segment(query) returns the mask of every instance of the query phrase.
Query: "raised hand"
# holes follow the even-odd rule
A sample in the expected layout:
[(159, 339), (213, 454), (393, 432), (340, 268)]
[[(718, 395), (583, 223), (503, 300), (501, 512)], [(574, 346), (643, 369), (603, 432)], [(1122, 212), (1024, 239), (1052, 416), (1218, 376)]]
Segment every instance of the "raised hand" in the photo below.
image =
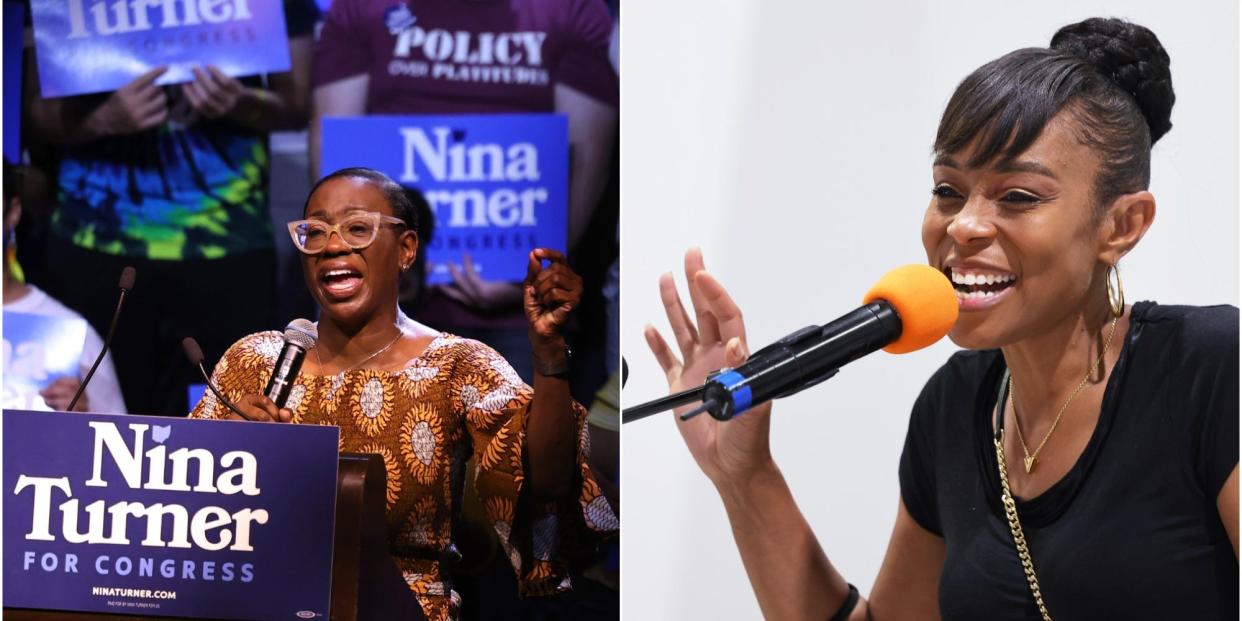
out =
[[(569, 267), (564, 254), (550, 249), (535, 249), (529, 254), (527, 276), (524, 282), (524, 309), (531, 329), (532, 339), (559, 339), (572, 311), (580, 304), (583, 288), (582, 279)], [(551, 264), (546, 268), (542, 267), (542, 260), (548, 260)]]
[[(691, 318), (682, 302), (671, 273), (663, 274), (659, 281), (660, 294), (673, 335), (681, 354), (680, 360), (654, 326), (647, 325), (644, 335), (650, 348), (664, 372), (672, 393), (701, 385), (709, 372), (725, 367), (735, 367), (745, 362), (749, 354), (742, 313), (721, 284), (706, 271), (701, 252), (693, 247), (685, 255), (684, 267), (695, 317)], [(768, 438), (771, 403), (756, 406), (732, 421), (722, 422), (704, 415), (677, 424), (692, 455), (702, 470), (718, 486), (734, 482), (771, 463)], [(675, 410), (678, 416), (698, 404), (692, 404)]]

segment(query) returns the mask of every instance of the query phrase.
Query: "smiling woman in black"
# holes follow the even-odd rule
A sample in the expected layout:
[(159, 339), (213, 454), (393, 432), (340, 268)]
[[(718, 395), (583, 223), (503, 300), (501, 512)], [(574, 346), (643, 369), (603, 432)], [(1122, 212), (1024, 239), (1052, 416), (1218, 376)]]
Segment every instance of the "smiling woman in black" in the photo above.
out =
[[(1067, 475), (1037, 497), (1018, 500), (1017, 506), (1039, 579), (1056, 619), (1235, 619), (1238, 608), (1238, 566), (1234, 551), (1216, 510), (1216, 496), (1238, 461), (1238, 310), (1228, 306), (1197, 308), (1143, 303), (1131, 308), (1131, 326), (1105, 389), (1100, 417), (1088, 444)], [(959, 352), (932, 378), (916, 402), (900, 466), (902, 497), (911, 516), (926, 530), (944, 538), (946, 551), (939, 592), (942, 617), (954, 619), (1039, 619), (1001, 507), (999, 478), (993, 445), (998, 397), (1005, 384), (1005, 360), (997, 350)]]
[[(1170, 129), (1174, 97), (1169, 56), (1151, 30), (1117, 19), (1091, 19), (1060, 29), (1048, 48), (1019, 49), (978, 68), (959, 85), (946, 107), (935, 139), (931, 199), (923, 218), (922, 239), (929, 264), (945, 273), (956, 289), (960, 314), (948, 336), (963, 349), (930, 379), (914, 407), (900, 468), (901, 501), (885, 561), (866, 599), (834, 569), (798, 508), (769, 448), (769, 402), (728, 423), (701, 416), (678, 424), (689, 451), (720, 493), (747, 573), (766, 619), (959, 620), (1237, 619), (1238, 610), (1238, 309), (1126, 303), (1118, 262), (1142, 240), (1156, 216), (1156, 197), (1149, 191), (1151, 147)], [(645, 335), (674, 392), (700, 385), (709, 371), (743, 364), (748, 354), (741, 312), (693, 249), (685, 259), (694, 313), (686, 311), (669, 274), (660, 279), (661, 296), (681, 357), (649, 326)]]

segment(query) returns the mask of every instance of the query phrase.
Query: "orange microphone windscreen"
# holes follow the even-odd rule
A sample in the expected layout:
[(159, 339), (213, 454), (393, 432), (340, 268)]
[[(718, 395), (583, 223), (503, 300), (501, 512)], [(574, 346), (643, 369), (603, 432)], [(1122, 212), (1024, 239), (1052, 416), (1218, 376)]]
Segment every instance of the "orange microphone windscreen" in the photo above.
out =
[(947, 334), (957, 320), (959, 310), (957, 296), (951, 283), (945, 275), (929, 265), (913, 264), (899, 267), (888, 272), (868, 291), (863, 300), (864, 304), (883, 299), (893, 306), (901, 320), (902, 332), (899, 338), (884, 348), (886, 352), (897, 354), (911, 352), (931, 345)]

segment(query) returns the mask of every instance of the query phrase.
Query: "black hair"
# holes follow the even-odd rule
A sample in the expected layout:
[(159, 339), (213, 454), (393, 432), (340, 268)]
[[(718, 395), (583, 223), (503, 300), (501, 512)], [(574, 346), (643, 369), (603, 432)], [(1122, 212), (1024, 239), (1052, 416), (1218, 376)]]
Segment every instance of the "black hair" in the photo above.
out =
[(421, 244), (430, 244), (434, 233), (434, 216), (429, 203), (421, 191), (413, 187), (404, 186), (403, 189), (411, 205), (415, 217), (414, 221)]
[(303, 215), (308, 208), (310, 198), (322, 185), (331, 180), (344, 177), (362, 179), (376, 184), (383, 193), (395, 216), (403, 221), (410, 231), (419, 232), (419, 211), (413, 203), (407, 189), (399, 184), (384, 173), (374, 169), (362, 167), (351, 167), (338, 170), (322, 178), (311, 188), (303, 207)]
[(426, 279), (427, 255), (425, 248), (429, 248), (434, 235), (435, 219), (429, 203), (422, 193), (414, 187), (405, 187), (404, 190), (417, 215), (418, 233), (420, 249), (412, 266), (402, 277), (399, 296), (399, 303), (404, 311), (411, 315), (416, 315), (418, 307), (427, 294)]
[(1078, 140), (1098, 153), (1102, 163), (1094, 184), (1093, 196), (1096, 207), (1102, 207), (1123, 194), (1147, 189), (1150, 179), (1150, 152), (1152, 144), (1171, 128), (1170, 115), (1175, 98), (1172, 86), (1168, 55), (1154, 34), (1147, 28), (1117, 19), (1093, 18), (1061, 28), (1053, 37), (1050, 47), (1018, 49), (977, 69), (959, 84), (943, 114), (933, 148), (937, 155), (951, 154), (978, 140), (978, 147), (967, 167), (980, 167), (997, 158), (1014, 159), (1034, 142), (1051, 119), (1067, 108), (1077, 121), (1073, 130)]

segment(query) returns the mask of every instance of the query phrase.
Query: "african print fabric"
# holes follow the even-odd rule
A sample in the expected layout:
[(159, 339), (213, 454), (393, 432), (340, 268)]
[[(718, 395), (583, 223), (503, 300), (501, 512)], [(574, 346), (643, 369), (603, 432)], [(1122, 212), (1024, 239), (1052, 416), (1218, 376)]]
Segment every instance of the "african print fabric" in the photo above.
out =
[[(387, 469), (387, 518), (391, 553), (430, 621), (456, 619), (457, 597), (440, 565), (457, 557), (450, 529), (460, 501), (467, 458), (474, 457), (478, 466), (472, 484), (517, 574), (522, 596), (546, 595), (570, 589), (565, 558), (596, 543), (599, 534), (618, 529), (618, 521), (589, 472), (586, 411), (574, 403), (573, 419), (578, 435), (576, 488), (571, 498), (539, 503), (522, 493), (524, 428), (532, 393), (500, 355), (480, 342), (442, 334), (401, 371), (357, 370), (333, 376), (298, 376), (286, 406), (294, 413), (294, 423), (340, 426), (340, 451), (380, 454)], [(230, 400), (261, 392), (283, 344), (281, 334), (273, 331), (248, 336), (231, 347), (214, 371), (214, 379)], [(194, 417), (228, 418), (228, 410), (209, 391), (190, 414)]]
[(270, 249), (274, 246), (267, 202), (268, 162), (267, 136), (217, 121), (202, 121), (185, 128), (167, 123), (154, 130), (127, 136), (118, 136), (66, 148), (58, 178), (58, 208), (52, 218), (51, 233), (86, 249), (111, 254), (158, 260), (211, 259)]

